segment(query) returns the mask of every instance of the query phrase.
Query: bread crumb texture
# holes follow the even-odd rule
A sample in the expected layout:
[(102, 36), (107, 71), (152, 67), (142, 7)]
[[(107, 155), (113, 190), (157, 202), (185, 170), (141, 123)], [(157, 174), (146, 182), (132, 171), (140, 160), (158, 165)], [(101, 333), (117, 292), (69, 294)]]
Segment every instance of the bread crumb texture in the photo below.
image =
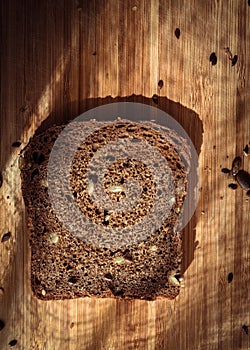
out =
[(158, 296), (173, 299), (179, 294), (180, 286), (177, 280), (173, 276), (173, 271), (179, 274), (182, 256), (181, 249), (181, 233), (175, 231), (174, 227), (183, 203), (186, 193), (186, 174), (184, 165), (178, 153), (171, 143), (159, 132), (149, 127), (131, 123), (113, 122), (97, 130), (87, 137), (79, 146), (72, 161), (70, 179), (70, 184), (72, 191), (72, 198), (85, 216), (96, 224), (119, 229), (130, 225), (133, 231), (133, 224), (149, 214), (156, 198), (157, 185), (150, 170), (142, 161), (135, 159), (121, 159), (112, 161), (112, 154), (106, 154), (111, 162), (106, 171), (103, 181), (103, 186), (106, 193), (112, 201), (122, 203), (126, 198), (127, 185), (130, 179), (134, 179), (139, 183), (142, 190), (136, 204), (122, 213), (108, 210), (93, 200), (92, 196), (95, 192), (96, 186), (96, 174), (88, 181), (86, 174), (86, 170), (92, 157), (106, 144), (121, 138), (145, 141), (157, 150), (165, 159), (173, 174), (175, 189), (175, 194), (171, 201), (172, 208), (169, 215), (159, 228), (145, 239), (131, 245), (127, 243), (125, 247), (114, 249), (92, 245), (83, 241), (67, 231), (57, 217), (52, 208), (48, 192), (47, 169), (50, 153), (57, 138), (65, 126), (54, 126), (42, 133), (33, 137), (22, 153), (20, 164), (22, 183), (22, 191), (27, 212), (27, 221), (29, 238), (31, 250), (31, 281), (33, 291), (38, 298), (46, 300), (75, 298), (88, 296), (117, 298), (154, 300)]

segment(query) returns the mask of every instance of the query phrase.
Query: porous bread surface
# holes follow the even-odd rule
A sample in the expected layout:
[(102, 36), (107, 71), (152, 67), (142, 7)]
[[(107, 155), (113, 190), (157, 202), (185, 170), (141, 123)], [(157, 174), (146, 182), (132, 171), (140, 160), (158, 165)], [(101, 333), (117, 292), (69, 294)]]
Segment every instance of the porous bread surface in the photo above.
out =
[(147, 299), (151, 300), (159, 296), (173, 299), (179, 294), (179, 287), (170, 283), (169, 276), (180, 272), (181, 257), (181, 234), (174, 229), (177, 218), (185, 197), (186, 177), (184, 166), (175, 148), (158, 132), (148, 126), (129, 123), (111, 123), (93, 133), (80, 144), (72, 161), (70, 182), (74, 199), (83, 214), (100, 226), (121, 228), (127, 226), (132, 228), (134, 222), (149, 214), (156, 197), (156, 185), (148, 168), (142, 162), (135, 159), (123, 159), (113, 162), (108, 168), (104, 177), (103, 185), (110, 199), (122, 204), (126, 196), (126, 191), (111, 192), (109, 186), (125, 186), (130, 178), (135, 178), (140, 184), (143, 189), (136, 205), (130, 210), (126, 210), (121, 214), (110, 211), (107, 219), (107, 210), (94, 202), (89, 193), (89, 188), (86, 179), (86, 170), (90, 160), (98, 150), (111, 141), (119, 138), (142, 139), (156, 148), (165, 158), (173, 174), (175, 189), (175, 202), (168, 216), (157, 231), (147, 237), (143, 240), (135, 239), (135, 243), (116, 249), (97, 246), (84, 241), (67, 231), (53, 210), (48, 193), (47, 170), (49, 158), (54, 143), (65, 126), (54, 126), (41, 134), (34, 136), (26, 147), (20, 162), (23, 195), (27, 211), (28, 228), (31, 251), (31, 277), (32, 289), (37, 297), (44, 300), (74, 298), (88, 296)]

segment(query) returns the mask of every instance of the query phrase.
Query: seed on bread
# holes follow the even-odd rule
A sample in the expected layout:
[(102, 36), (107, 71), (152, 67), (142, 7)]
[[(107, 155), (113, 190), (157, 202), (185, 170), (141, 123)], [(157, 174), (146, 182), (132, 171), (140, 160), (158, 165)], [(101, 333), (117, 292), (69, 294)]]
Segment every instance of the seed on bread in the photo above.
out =
[(115, 186), (116, 185), (112, 186), (109, 188), (110, 192), (115, 193), (123, 192), (125, 191), (124, 186), (119, 185)]
[(41, 186), (47, 188), (48, 187), (48, 183), (47, 179), (41, 179), (40, 184)]
[(49, 234), (49, 238), (52, 243), (56, 244), (57, 243), (59, 239), (58, 235), (54, 232), (52, 232)]
[(150, 247), (150, 250), (154, 252), (158, 251), (156, 250), (158, 249), (156, 245), (154, 245)]
[(175, 197), (172, 197), (169, 202), (170, 202), (171, 205), (174, 205), (176, 201)]
[(125, 260), (123, 256), (119, 256), (114, 258), (114, 263), (117, 264), (121, 264), (125, 263)]
[(174, 285), (175, 286), (180, 286), (180, 282), (178, 280), (174, 275), (170, 275), (168, 278), (170, 284)]
[(89, 195), (92, 195), (94, 191), (94, 184), (92, 180), (89, 180), (88, 185), (88, 191)]

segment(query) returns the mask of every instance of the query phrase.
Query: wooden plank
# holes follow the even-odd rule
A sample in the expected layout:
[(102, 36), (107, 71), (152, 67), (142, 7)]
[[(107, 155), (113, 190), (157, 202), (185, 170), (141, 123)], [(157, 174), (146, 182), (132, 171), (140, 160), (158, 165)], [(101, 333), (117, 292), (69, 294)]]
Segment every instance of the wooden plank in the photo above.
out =
[[(7, 349), (9, 341), (16, 337), (19, 349), (193, 349), (250, 349), (249, 336), (243, 332), (242, 325), (249, 325), (249, 253), (250, 201), (240, 189), (232, 191), (226, 187), (230, 181), (220, 171), (220, 167), (229, 167), (235, 155), (242, 155), (242, 149), (250, 140), (249, 112), (250, 108), (250, 7), (247, 0), (210, 1), (192, 0), (185, 2), (179, 0), (93, 1), (17, 1), (1, 1), (1, 80), (0, 169), (3, 173), (4, 182), (0, 192), (0, 236), (9, 230), (12, 234), (11, 240), (0, 244), (0, 287), (5, 289), (0, 294), (0, 318), (7, 324), (0, 334), (0, 349)], [(44, 120), (42, 128), (71, 119), (90, 108), (110, 102), (130, 100), (154, 105), (151, 98), (154, 93), (159, 95), (158, 107), (173, 115), (189, 133), (199, 153), (199, 164), (201, 171), (201, 197), (194, 218), (185, 230), (184, 249), (185, 253), (184, 266), (185, 286), (175, 301), (159, 300), (153, 302), (136, 300), (132, 301), (101, 300), (94, 298), (49, 302), (38, 301), (31, 293), (29, 276), (30, 254), (26, 232), (25, 213), (20, 188), (18, 154)], [(238, 54), (238, 61), (234, 67), (223, 50), (228, 46), (233, 55)], [(217, 64), (213, 66), (209, 60), (211, 52), (216, 52)], [(244, 169), (250, 171), (250, 157), (244, 157)], [(10, 146), (16, 140), (23, 142), (19, 150)], [(158, 79), (164, 80), (163, 89), (158, 88)], [(176, 27), (180, 29), (180, 39), (174, 35)], [(232, 271), (233, 281), (228, 283), (227, 276)]]

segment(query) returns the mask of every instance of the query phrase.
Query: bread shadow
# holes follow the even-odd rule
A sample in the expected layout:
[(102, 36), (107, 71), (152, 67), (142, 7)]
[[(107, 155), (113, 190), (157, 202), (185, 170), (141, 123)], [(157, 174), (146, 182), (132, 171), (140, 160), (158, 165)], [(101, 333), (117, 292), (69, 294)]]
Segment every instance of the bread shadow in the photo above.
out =
[[(125, 97), (114, 97), (108, 96), (105, 98), (92, 98), (68, 103), (53, 111), (43, 122), (39, 128), (37, 129), (35, 134), (39, 134), (55, 124), (66, 124), (81, 114), (89, 110), (109, 103), (126, 102), (131, 102), (140, 103), (158, 108), (173, 117), (183, 128), (190, 138), (198, 155), (197, 160), (200, 153), (203, 140), (203, 125), (197, 113), (183, 106), (179, 103), (171, 100), (165, 97), (157, 96), (157, 98), (150, 98), (140, 95), (133, 95)], [(195, 212), (190, 221), (183, 230), (183, 236), (182, 247), (183, 257), (181, 269), (181, 273), (183, 275), (193, 260), (194, 256), (194, 252), (199, 242), (196, 241), (195, 236), (195, 231), (197, 220)], [(198, 170), (198, 163), (194, 165)]]

